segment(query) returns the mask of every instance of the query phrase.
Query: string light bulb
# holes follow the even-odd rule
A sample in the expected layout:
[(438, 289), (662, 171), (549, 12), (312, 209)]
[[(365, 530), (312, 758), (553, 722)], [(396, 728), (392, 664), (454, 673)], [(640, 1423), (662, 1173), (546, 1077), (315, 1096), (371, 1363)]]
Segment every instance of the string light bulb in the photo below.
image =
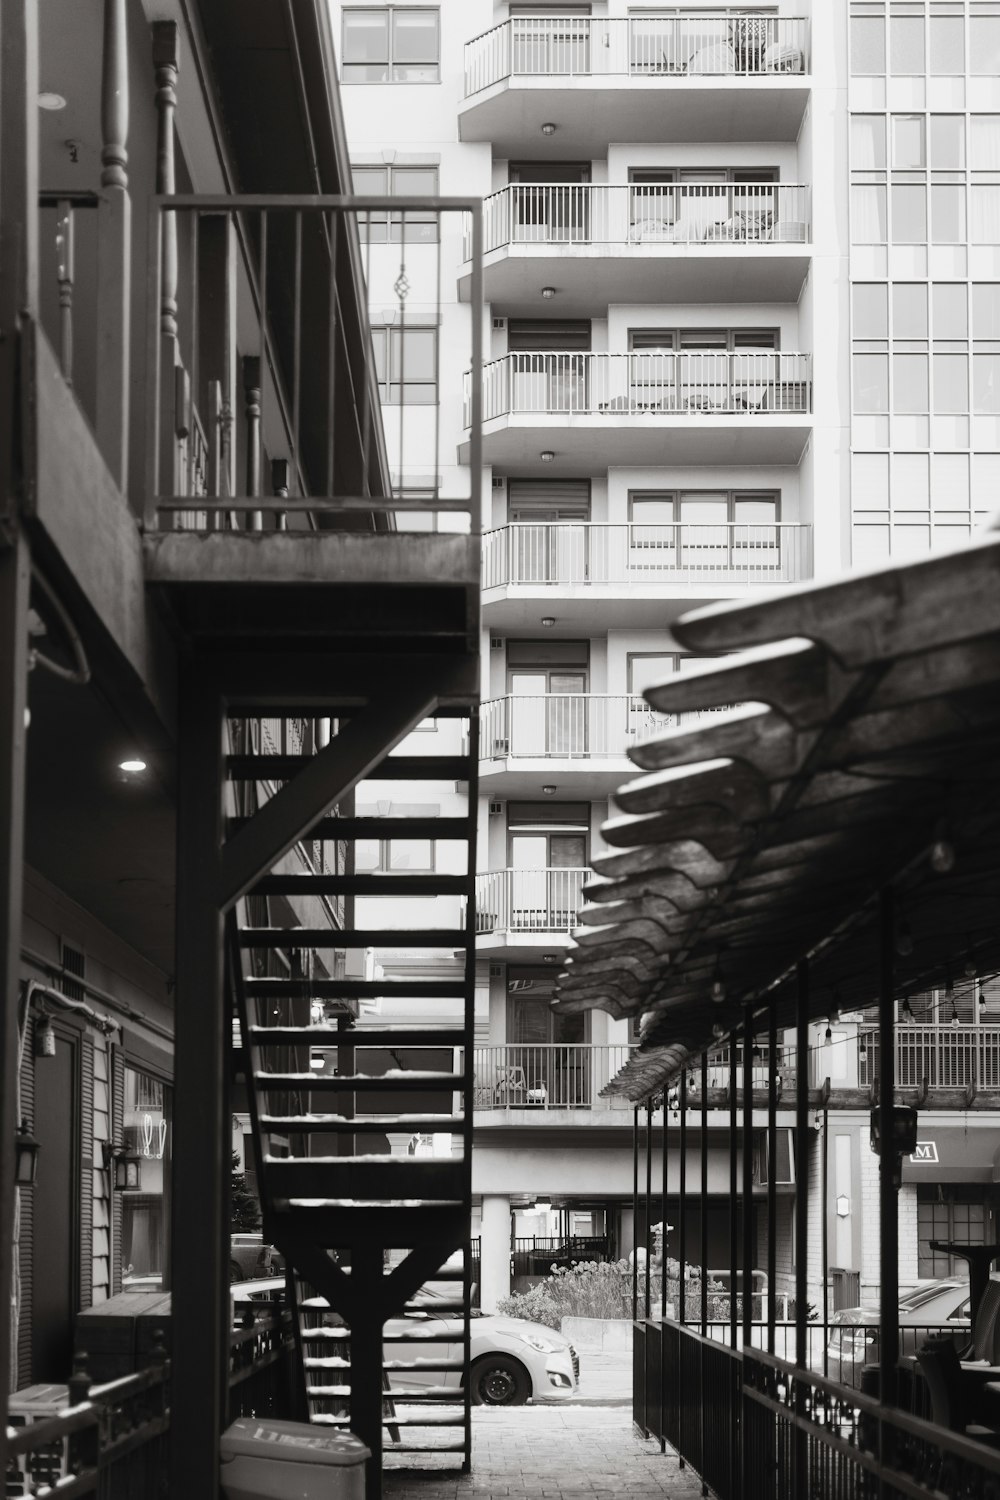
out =
[(859, 1047), (859, 1058), (863, 1061), (867, 1059), (867, 1043), (865, 1035), (863, 1033), (860, 1038)]
[(978, 1008), (981, 1016), (985, 1012), (986, 1006), (986, 997), (983, 985), (980, 982), (977, 999), (978, 1003)]
[(911, 1022), (915, 1020), (915, 1018), (908, 995), (903, 1001), (901, 1011), (904, 1018)]

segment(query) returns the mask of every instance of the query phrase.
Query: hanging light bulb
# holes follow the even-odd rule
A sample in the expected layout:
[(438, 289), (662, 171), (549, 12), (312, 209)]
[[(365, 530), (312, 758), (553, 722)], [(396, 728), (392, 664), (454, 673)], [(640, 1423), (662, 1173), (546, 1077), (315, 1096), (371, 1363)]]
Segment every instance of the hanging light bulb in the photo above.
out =
[(952, 994), (951, 1023), (952, 1027), (957, 1028), (960, 1024), (960, 1022), (954, 998)]
[(761, 1059), (762, 1055), (760, 1046), (755, 1042), (752, 1049), (752, 1058), (756, 1060)]
[(725, 1034), (725, 1029), (720, 1023), (714, 1023), (712, 1029), (712, 1034), (715, 1039), (721, 1039)]
[(676, 1112), (679, 1108), (679, 1096), (676, 1089), (672, 1089), (669, 1094), (668, 1099), (668, 1107), (672, 1112)]
[(725, 999), (726, 992), (725, 985), (721, 970), (717, 967), (713, 977), (710, 991), (713, 1002), (720, 1003)]
[(976, 962), (970, 957), (966, 959), (963, 968), (963, 972), (966, 978), (975, 978), (978, 973)]
[(902, 1003), (902, 1016), (907, 1020), (911, 1022), (915, 1020), (915, 1018), (908, 995)]
[(978, 1009), (981, 1017), (985, 1013), (986, 1005), (986, 1000), (985, 991), (982, 983), (980, 983), (977, 1000), (978, 1000)]
[(825, 1041), (829, 1043), (832, 1041), (832, 1027), (829, 1017), (825, 1032)]
[(863, 1033), (860, 1038), (859, 1047), (859, 1057), (863, 1062), (867, 1057), (867, 1043), (865, 1035)]
[(688, 1074), (688, 1088), (692, 1090), (696, 1087), (696, 1081), (694, 1072), (693, 1071)]
[(949, 873), (954, 867), (956, 860), (954, 845), (946, 838), (941, 837), (935, 840), (931, 846), (930, 853), (930, 863), (935, 873), (944, 874)]

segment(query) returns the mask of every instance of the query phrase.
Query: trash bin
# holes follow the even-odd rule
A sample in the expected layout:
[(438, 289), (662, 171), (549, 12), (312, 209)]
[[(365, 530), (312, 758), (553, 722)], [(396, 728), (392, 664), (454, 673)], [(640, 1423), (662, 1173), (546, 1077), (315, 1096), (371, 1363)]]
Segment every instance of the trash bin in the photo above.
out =
[(364, 1500), (365, 1488), (364, 1462), (371, 1456), (369, 1449), (351, 1433), (332, 1430), (307, 1423), (243, 1417), (235, 1421), (223, 1434), (220, 1446), (222, 1491), (227, 1500)]

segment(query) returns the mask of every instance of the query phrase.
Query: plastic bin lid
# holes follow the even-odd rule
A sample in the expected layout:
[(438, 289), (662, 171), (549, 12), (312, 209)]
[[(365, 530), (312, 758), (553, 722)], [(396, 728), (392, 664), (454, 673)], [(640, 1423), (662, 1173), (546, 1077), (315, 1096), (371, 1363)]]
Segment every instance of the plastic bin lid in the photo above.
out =
[(223, 1462), (242, 1455), (256, 1458), (337, 1466), (356, 1465), (371, 1457), (370, 1450), (355, 1436), (348, 1432), (328, 1430), (308, 1423), (243, 1417), (238, 1419), (221, 1435), (220, 1451)]

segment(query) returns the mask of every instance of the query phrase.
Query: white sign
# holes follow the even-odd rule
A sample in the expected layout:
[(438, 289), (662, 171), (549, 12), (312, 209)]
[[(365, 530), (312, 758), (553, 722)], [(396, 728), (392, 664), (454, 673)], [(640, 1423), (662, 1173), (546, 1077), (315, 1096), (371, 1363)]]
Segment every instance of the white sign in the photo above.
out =
[(910, 1161), (915, 1164), (937, 1164), (939, 1159), (936, 1141), (918, 1141), (915, 1150), (910, 1156)]

